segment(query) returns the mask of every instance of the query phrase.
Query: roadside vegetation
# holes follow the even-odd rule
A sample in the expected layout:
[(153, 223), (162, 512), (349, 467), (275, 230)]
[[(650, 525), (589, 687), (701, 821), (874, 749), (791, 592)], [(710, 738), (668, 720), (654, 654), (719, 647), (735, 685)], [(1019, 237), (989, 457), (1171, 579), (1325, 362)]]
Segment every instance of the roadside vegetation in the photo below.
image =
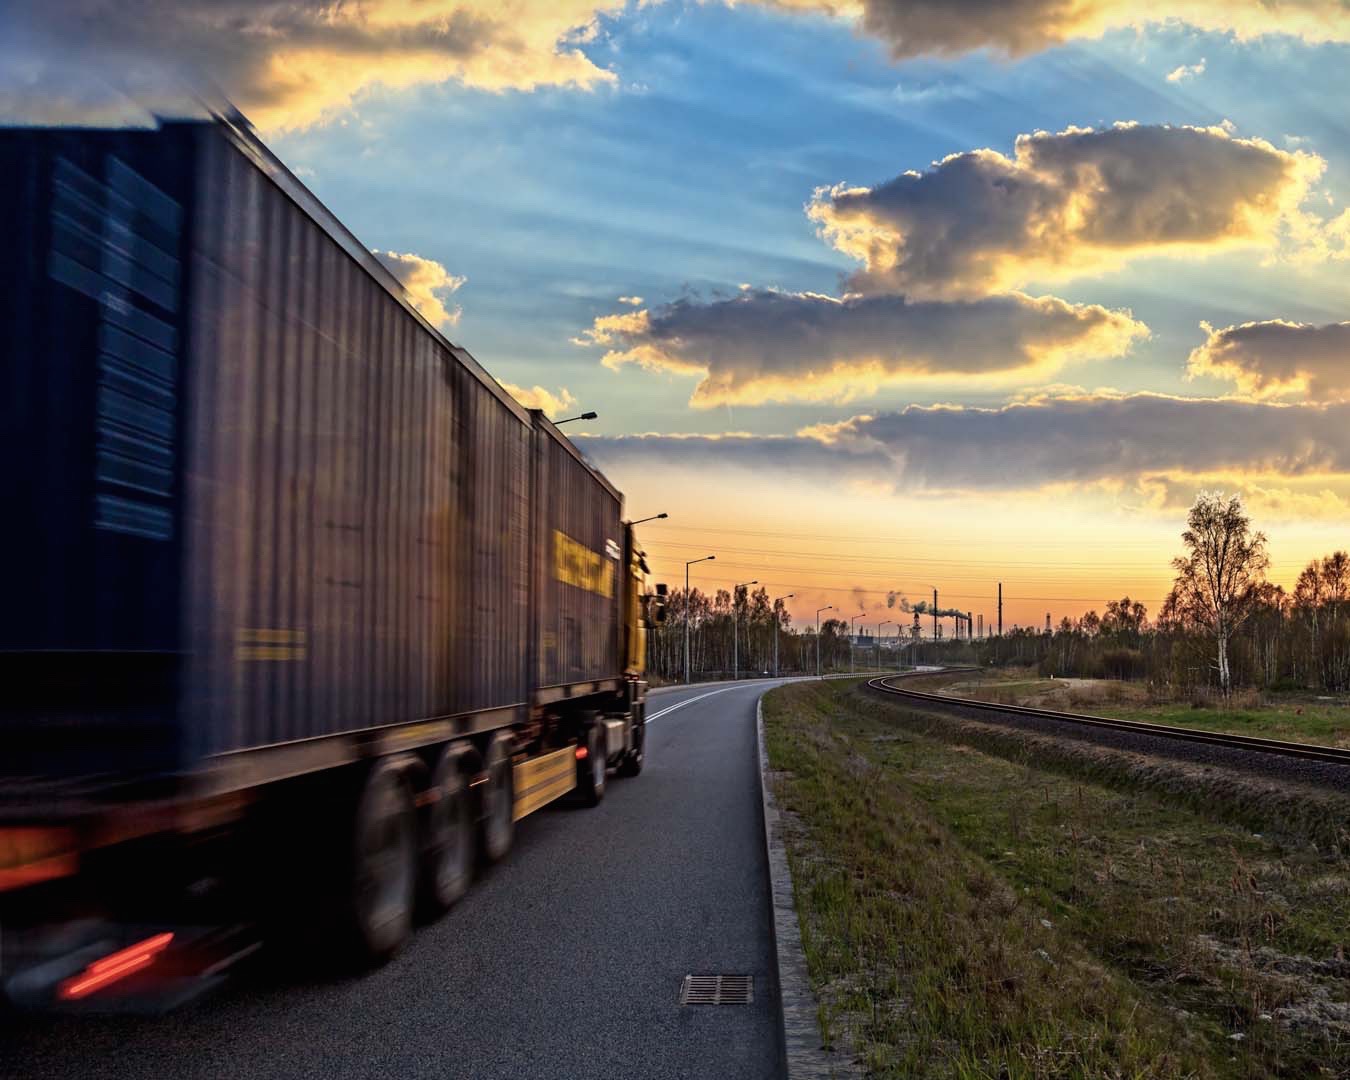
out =
[(1185, 695), (1154, 684), (1109, 679), (1045, 678), (1033, 669), (1004, 668), (951, 676), (937, 688), (937, 692), (994, 702), (1083, 713), (1291, 741), (1350, 747), (1350, 694), (1322, 695), (1290, 692), (1270, 694), (1252, 690), (1224, 695), (1195, 690)]
[(1301, 831), (1299, 816), (1273, 812), (1276, 831), (1258, 831), (1145, 781), (1136, 769), (1078, 765), (1072, 753), (1053, 761), (1026, 748), (1050, 741), (1037, 735), (973, 746), (960, 724), (877, 699), (853, 683), (797, 683), (772, 692), (763, 705), (772, 782), (784, 814), (803, 940), (827, 1038), (877, 1076), (1006, 1077), (1350, 1077), (1350, 858), (1326, 836), (1326, 819), (1350, 820), (1350, 799), (1327, 795)]
[(754, 582), (731, 591), (671, 590), (666, 621), (648, 634), (648, 669), (654, 682), (684, 679), (687, 616), (689, 662), (695, 682), (730, 677), (732, 671), (762, 674), (841, 673), (872, 667), (891, 669), (914, 663), (1035, 669), (1042, 677), (1109, 678), (1148, 686), (1160, 705), (1222, 696), (1229, 705), (1264, 696), (1350, 695), (1350, 553), (1338, 549), (1304, 566), (1290, 592), (1269, 580), (1267, 540), (1249, 519), (1239, 497), (1202, 491), (1187, 516), (1172, 587), (1155, 613), (1129, 595), (1046, 628), (1011, 625), (1001, 635), (925, 639), (928, 615), (949, 618), (963, 613), (911, 601), (894, 589), (873, 600), (860, 587), (851, 598), (865, 618), (827, 618), (795, 627), (781, 598)]

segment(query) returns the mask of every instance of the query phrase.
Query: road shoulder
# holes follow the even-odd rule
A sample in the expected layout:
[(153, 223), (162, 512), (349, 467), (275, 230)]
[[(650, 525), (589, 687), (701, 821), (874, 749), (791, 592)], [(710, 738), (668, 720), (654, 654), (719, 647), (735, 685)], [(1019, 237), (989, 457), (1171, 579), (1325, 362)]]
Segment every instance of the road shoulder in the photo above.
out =
[(811, 988), (795, 904), (793, 886), (782, 830), (782, 821), (768, 778), (769, 767), (764, 731), (762, 693), (756, 703), (757, 745), (767, 861), (770, 876), (773, 930), (788, 1080), (808, 1080), (862, 1076), (854, 1064), (824, 1049), (819, 1020), (818, 1002)]

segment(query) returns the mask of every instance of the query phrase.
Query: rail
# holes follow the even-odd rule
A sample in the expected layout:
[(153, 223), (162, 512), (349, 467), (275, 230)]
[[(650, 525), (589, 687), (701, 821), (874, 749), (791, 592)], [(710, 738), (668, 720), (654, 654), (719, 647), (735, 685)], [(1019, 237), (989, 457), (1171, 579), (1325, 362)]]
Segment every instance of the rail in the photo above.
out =
[(957, 707), (985, 712), (1052, 720), (1088, 728), (1112, 729), (1178, 741), (1216, 745), (1231, 748), (1350, 766), (1350, 749), (1178, 727), (1147, 722), (1071, 713), (955, 697), (896, 687), (890, 684), (898, 679), (975, 669), (950, 668), (940, 672), (929, 671), (873, 679), (867, 684), (870, 690), (930, 705)]

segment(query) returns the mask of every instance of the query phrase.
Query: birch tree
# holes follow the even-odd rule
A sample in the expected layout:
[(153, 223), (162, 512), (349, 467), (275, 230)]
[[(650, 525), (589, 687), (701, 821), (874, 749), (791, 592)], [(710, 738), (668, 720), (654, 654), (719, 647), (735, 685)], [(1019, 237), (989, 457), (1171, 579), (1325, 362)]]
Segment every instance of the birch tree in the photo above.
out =
[(1222, 492), (1200, 492), (1187, 517), (1187, 528), (1181, 536), (1187, 553), (1172, 561), (1177, 574), (1173, 589), (1177, 606), (1194, 625), (1203, 627), (1214, 640), (1219, 686), (1226, 695), (1231, 688), (1229, 644), (1260, 598), (1260, 586), (1269, 563), (1264, 533), (1253, 531), (1239, 496), (1226, 497)]

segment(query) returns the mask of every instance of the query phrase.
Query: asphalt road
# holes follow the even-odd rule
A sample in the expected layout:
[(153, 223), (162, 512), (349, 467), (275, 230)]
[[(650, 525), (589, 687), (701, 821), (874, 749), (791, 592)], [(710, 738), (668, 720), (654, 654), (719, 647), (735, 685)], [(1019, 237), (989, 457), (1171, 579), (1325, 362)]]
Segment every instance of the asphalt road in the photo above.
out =
[[(0, 1021), (0, 1077), (10, 1080), (45, 1078), (339, 1078), (343, 1077), (454, 1078), (756, 1078), (781, 1076), (783, 1048), (775, 979), (756, 754), (755, 703), (766, 682), (658, 691), (649, 705), (648, 758), (640, 778), (610, 780), (606, 799), (594, 810), (559, 805), (520, 822), (514, 849), (445, 917), (420, 929), (394, 962), (361, 978), (316, 981), (264, 969), (240, 976), (222, 991), (168, 1016), (149, 1018), (7, 1018)], [(688, 974), (753, 974), (753, 1005), (679, 1007), (678, 988)]]

